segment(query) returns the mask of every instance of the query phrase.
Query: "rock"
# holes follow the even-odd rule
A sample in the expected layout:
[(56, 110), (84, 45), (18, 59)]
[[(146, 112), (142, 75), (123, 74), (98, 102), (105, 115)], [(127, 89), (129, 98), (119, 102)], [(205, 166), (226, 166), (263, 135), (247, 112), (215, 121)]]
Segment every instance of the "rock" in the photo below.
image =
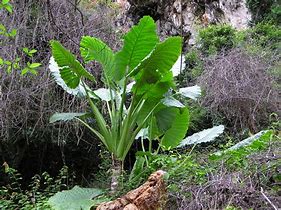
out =
[(136, 189), (129, 192), (125, 195), (113, 201), (107, 202), (102, 204), (98, 206), (96, 210), (156, 210), (164, 206), (167, 198), (166, 188), (163, 177), (166, 172), (160, 170), (150, 175), (147, 182), (142, 185)]
[(195, 43), (196, 33), (200, 27), (205, 27), (210, 24), (226, 23), (231, 25), (237, 29), (246, 29), (251, 19), (251, 15), (246, 5), (246, 0), (157, 0), (127, 0), (128, 8), (126, 13), (124, 13), (131, 21), (126, 20), (132, 24), (132, 22), (137, 23), (140, 18), (145, 15), (149, 15), (154, 18), (155, 21), (159, 21), (159, 31), (161, 35), (169, 36), (173, 35), (182, 35), (183, 37), (188, 36), (188, 44), (191, 45)]

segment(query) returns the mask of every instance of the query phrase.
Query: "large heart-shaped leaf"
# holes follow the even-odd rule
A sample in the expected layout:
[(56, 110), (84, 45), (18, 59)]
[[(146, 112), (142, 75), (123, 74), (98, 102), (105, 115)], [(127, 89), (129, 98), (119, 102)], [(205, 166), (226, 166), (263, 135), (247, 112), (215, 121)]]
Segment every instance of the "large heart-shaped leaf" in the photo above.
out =
[(75, 186), (73, 189), (60, 192), (57, 193), (48, 200), (48, 202), (53, 209), (58, 210), (89, 210), (94, 206), (98, 205), (100, 203), (105, 201), (105, 199), (99, 199), (95, 200), (94, 198), (103, 194), (104, 193), (101, 189), (91, 188), (80, 188), (79, 186)]
[(52, 123), (60, 121), (67, 121), (72, 120), (79, 117), (86, 115), (86, 113), (56, 113), (54, 114), (50, 117), (50, 118), (49, 122)]
[(156, 31), (156, 25), (151, 17), (145, 16), (140, 20), (139, 24), (135, 26), (125, 35), (124, 42), (124, 46), (121, 51), (116, 54), (115, 63), (116, 63), (115, 74), (115, 79), (120, 80), (125, 75), (126, 69), (128, 73), (138, 65), (153, 49), (159, 40)]
[(212, 128), (203, 130), (203, 131), (193, 134), (193, 135), (186, 138), (182, 140), (182, 141), (178, 147), (182, 147), (188, 145), (195, 144), (204, 143), (212, 141), (221, 134), (222, 134), (224, 130), (224, 126), (222, 125), (218, 126), (216, 126)]
[(81, 97), (82, 96), (86, 96), (86, 92), (84, 87), (82, 85), (80, 81), (79, 80), (79, 85), (75, 88), (70, 88), (65, 82), (62, 78), (60, 73), (60, 69), (61, 69), (55, 61), (53, 57), (51, 57), (49, 64), (49, 68), (51, 72), (51, 74), (58, 85), (63, 88), (66, 92), (72, 95)]
[(81, 77), (84, 77), (91, 80), (91, 81), (95, 81), (95, 80), (94, 76), (84, 69), (84, 67), (76, 60), (75, 56), (66, 49), (57, 41), (52, 41), (51, 44), (52, 50), (52, 54), (54, 58), (60, 69), (60, 73), (62, 78), (67, 85), (69, 87), (73, 89), (79, 86)]
[(162, 42), (156, 45), (155, 49), (148, 55), (150, 56), (146, 58), (133, 70), (134, 71), (130, 74), (133, 75), (137, 74), (142, 69), (148, 74), (159, 72), (162, 76), (164, 73), (164, 75), (169, 71), (170, 71), (178, 59), (181, 51), (181, 47), (182, 41), (181, 37), (170, 37), (163, 42)]
[(179, 90), (179, 94), (180, 94), (185, 97), (190, 98), (194, 100), (196, 100), (200, 95), (201, 97), (201, 92), (202, 92), (200, 87), (196, 85), (195, 86), (180, 88)]
[(218, 156), (224, 154), (222, 153), (226, 153), (230, 151), (237, 150), (244, 147), (252, 145), (254, 142), (260, 139), (267, 134), (270, 133), (269, 130), (263, 130), (259, 132), (254, 135), (247, 138), (239, 142), (233, 146), (223, 151), (215, 152), (217, 153), (213, 154)]
[(165, 148), (167, 149), (171, 148), (175, 148), (185, 136), (188, 128), (189, 122), (189, 112), (187, 108), (182, 108), (184, 109), (177, 109), (177, 112), (174, 120), (173, 121), (170, 129), (166, 131), (161, 141), (161, 145)]
[(112, 79), (113, 78), (114, 68), (114, 55), (112, 51), (105, 43), (98, 39), (93, 37), (88, 36), (84, 36), (81, 40), (80, 45), (81, 56), (82, 56), (85, 62), (87, 62), (95, 60), (101, 63), (103, 67), (104, 73), (107, 77), (108, 79)]

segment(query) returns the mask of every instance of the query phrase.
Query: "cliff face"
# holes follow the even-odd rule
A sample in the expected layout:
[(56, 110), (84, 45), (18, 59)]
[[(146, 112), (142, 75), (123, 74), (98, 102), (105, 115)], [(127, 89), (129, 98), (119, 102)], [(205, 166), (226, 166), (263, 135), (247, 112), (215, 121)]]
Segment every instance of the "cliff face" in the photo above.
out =
[(199, 27), (206, 26), (209, 24), (226, 23), (232, 25), (234, 28), (241, 29), (247, 28), (247, 25), (251, 19), (251, 15), (246, 5), (246, 0), (121, 0), (117, 0), (122, 2), (122, 5), (126, 5), (125, 10), (126, 21), (123, 20), (123, 24), (129, 23), (128, 18), (134, 22), (137, 22), (143, 15), (151, 15), (158, 23), (160, 32), (162, 36), (175, 35), (182, 35), (188, 39), (190, 44), (194, 44), (194, 38)]

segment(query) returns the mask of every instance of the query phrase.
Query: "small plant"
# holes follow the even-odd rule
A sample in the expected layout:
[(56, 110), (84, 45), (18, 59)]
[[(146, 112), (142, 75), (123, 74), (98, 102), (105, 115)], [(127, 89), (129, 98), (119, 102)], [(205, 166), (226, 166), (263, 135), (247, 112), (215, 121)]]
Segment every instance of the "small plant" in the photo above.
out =
[[(18, 70), (22, 69), (21, 71), (21, 75), (25, 75), (28, 72), (32, 74), (37, 75), (37, 69), (42, 65), (39, 63), (32, 63), (28, 62), (22, 66), (21, 63), (22, 58), (17, 57), (13, 60), (8, 60), (0, 57), (0, 68), (1, 68), (5, 69), (7, 73), (11, 73), (13, 69), (14, 70)], [(5, 25), (3, 25), (0, 21), (0, 37), (15, 38), (17, 35), (17, 29), (11, 29), (9, 32)], [(2, 2), (0, 2), (0, 10), (4, 9), (10, 13), (13, 13), (13, 8), (10, 2), (10, 0), (2, 0)], [(33, 57), (33, 55), (38, 51), (34, 49), (30, 50), (28, 48), (24, 48), (22, 49), (25, 54), (31, 58)], [(0, 42), (0, 46), (4, 43)]]
[(47, 172), (42, 173), (42, 175), (36, 175), (32, 177), (31, 181), (26, 190), (24, 190), (21, 184), (22, 180), (22, 176), (16, 169), (10, 168), (8, 164), (4, 162), (4, 169), (6, 174), (8, 178), (8, 184), (0, 188), (0, 208), (3, 209), (39, 209), (39, 210), (52, 209), (47, 202), (48, 198), (58, 191), (65, 189), (72, 185), (73, 176), (70, 176), (68, 169), (66, 166), (61, 169), (59, 174), (56, 178), (52, 178)]

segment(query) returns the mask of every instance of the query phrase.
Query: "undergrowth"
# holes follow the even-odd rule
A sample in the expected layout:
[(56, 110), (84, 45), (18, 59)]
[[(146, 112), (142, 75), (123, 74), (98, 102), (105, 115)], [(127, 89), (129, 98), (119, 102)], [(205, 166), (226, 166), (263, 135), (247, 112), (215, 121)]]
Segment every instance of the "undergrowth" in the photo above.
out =
[(41, 175), (37, 174), (32, 177), (31, 181), (26, 189), (22, 185), (22, 176), (16, 169), (10, 168), (6, 161), (3, 166), (6, 175), (6, 179), (7, 183), (0, 188), (0, 209), (5, 210), (17, 209), (30, 210), (34, 209), (39, 210), (46, 210), (51, 209), (47, 202), (50, 196), (61, 190), (69, 189), (73, 184), (74, 179), (75, 175), (70, 173), (68, 167), (64, 166), (59, 172), (59, 174), (55, 177), (50, 176), (47, 172), (42, 173)]

